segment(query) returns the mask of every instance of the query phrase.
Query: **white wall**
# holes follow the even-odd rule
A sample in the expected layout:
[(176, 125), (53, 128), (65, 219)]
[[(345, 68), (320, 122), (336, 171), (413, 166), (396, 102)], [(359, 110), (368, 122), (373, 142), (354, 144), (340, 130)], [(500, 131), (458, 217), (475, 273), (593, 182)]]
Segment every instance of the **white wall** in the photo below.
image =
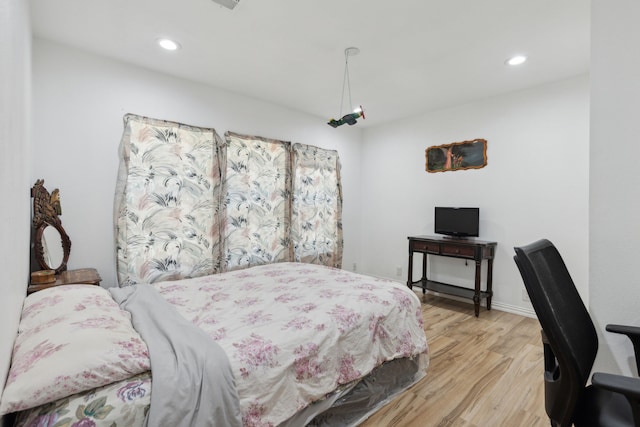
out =
[(123, 129), (122, 116), (131, 113), (206, 127), (214, 127), (221, 137), (227, 131), (297, 142), (338, 150), (341, 159), (344, 202), (343, 220), (345, 245), (344, 260), (345, 268), (359, 261), (357, 244), (360, 240), (359, 233), (361, 132), (356, 128), (345, 127), (334, 129), (326, 125), (326, 119), (312, 116), (222, 90), (172, 77), (94, 55), (48, 41), (35, 39), (33, 52), (34, 146), (35, 167), (32, 178), (44, 178), (47, 189), (60, 188), (63, 214), (62, 222), (72, 241), (69, 268), (96, 267), (103, 278), (103, 286), (113, 286), (115, 282), (115, 256), (113, 240), (113, 202), (118, 162), (118, 147)]
[[(562, 253), (583, 298), (588, 299), (588, 277), (589, 83), (587, 75), (444, 110), (365, 130), (362, 169), (363, 240), (361, 257), (368, 272), (406, 282), (408, 248), (407, 235), (433, 234), (433, 206), (480, 206), (480, 239), (498, 242), (493, 281), (494, 291), (493, 305), (509, 311), (533, 313), (530, 304), (522, 299), (523, 283), (513, 260), (513, 248), (544, 237), (553, 241)], [(425, 149), (430, 146), (475, 139), (484, 137), (488, 142), (488, 164), (484, 169), (433, 173), (425, 173)], [(462, 260), (431, 257), (434, 279), (473, 285), (475, 265)], [(421, 255), (415, 255), (414, 280), (419, 278)], [(396, 275), (397, 266), (402, 268), (402, 277)], [(483, 265), (483, 280), (487, 268)]]
[(4, 386), (9, 366), (12, 347), (17, 331), (21, 308), (29, 278), (30, 188), (31, 162), (30, 115), (31, 104), (30, 89), (31, 63), (31, 38), (28, 11), (28, 3), (23, 0), (0, 0), (0, 192), (2, 199), (2, 207), (0, 211), (0, 257), (2, 268), (2, 295), (0, 302), (0, 391)]
[[(640, 6), (635, 0), (592, 0), (591, 148), (589, 161), (586, 76), (414, 118), (365, 132), (366, 148), (361, 151), (359, 130), (346, 128), (341, 133), (324, 127), (322, 120), (219, 90), (182, 81), (38, 40), (34, 54), (35, 167), (32, 173), (29, 122), (30, 35), (27, 2), (20, 0), (0, 0), (0, 188), (4, 202), (0, 214), (4, 287), (0, 305), (2, 344), (13, 339), (28, 277), (29, 189), (36, 177), (45, 177), (47, 186), (61, 188), (64, 213), (63, 222), (73, 240), (70, 267), (96, 266), (107, 283), (113, 282), (112, 205), (122, 115), (129, 112), (214, 127), (222, 134), (226, 129), (339, 149), (342, 158), (345, 190), (345, 266), (359, 261), (366, 272), (394, 278), (396, 265), (406, 273), (406, 235), (431, 233), (434, 205), (473, 205), (482, 207), (481, 238), (499, 241), (495, 270), (495, 303), (528, 308), (520, 300), (522, 284), (511, 257), (513, 247), (544, 236), (553, 240), (561, 249), (583, 297), (587, 297), (587, 274), (590, 309), (599, 330), (608, 322), (639, 324), (640, 286), (637, 279), (635, 242), (639, 241), (640, 198), (634, 195), (640, 179), (634, 160), (639, 158), (637, 101), (640, 97), (640, 55), (632, 48), (640, 33), (636, 23)], [(425, 147), (479, 137), (489, 140), (489, 165), (483, 170), (432, 174), (424, 172)], [(608, 334), (602, 341), (596, 368), (630, 372), (630, 345)], [(0, 347), (0, 383), (4, 380), (11, 350)], [(437, 273), (450, 276), (463, 265), (454, 260)]]
[(640, 37), (640, 2), (633, 0), (592, 0), (591, 112), (590, 239), (590, 312), (600, 334), (600, 350), (594, 369), (637, 375), (630, 342), (624, 337), (602, 332), (606, 324), (613, 323), (640, 325), (640, 278), (637, 273), (638, 257), (638, 243), (640, 239), (640, 198), (637, 193), (640, 186), (640, 169), (637, 164), (640, 154), (640, 125), (638, 103), (640, 96), (640, 55), (636, 44)]

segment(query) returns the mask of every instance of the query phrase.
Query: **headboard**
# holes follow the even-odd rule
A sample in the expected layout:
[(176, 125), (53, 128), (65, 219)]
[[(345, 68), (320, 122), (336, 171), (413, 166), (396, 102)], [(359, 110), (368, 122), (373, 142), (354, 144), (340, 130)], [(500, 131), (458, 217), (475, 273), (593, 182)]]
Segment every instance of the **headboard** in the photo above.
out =
[(120, 163), (115, 200), (115, 221), (118, 280), (120, 285), (195, 277), (273, 262), (298, 261), (341, 267), (342, 255), (342, 193), (340, 179), (340, 164), (337, 151), (256, 136), (227, 132), (223, 141), (213, 129), (127, 114), (124, 118), (124, 128), (120, 149)]
[(223, 142), (213, 129), (192, 126), (128, 114), (124, 118), (124, 131), (120, 146), (120, 161), (114, 206), (117, 272), (120, 285), (202, 276), (219, 272), (221, 263), (220, 234), (222, 196), (219, 152)]

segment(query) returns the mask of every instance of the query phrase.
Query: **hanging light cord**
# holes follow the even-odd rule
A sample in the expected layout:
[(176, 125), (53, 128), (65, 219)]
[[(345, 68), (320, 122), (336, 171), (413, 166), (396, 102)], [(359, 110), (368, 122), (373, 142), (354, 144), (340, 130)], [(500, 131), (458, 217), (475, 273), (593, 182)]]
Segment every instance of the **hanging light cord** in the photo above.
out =
[(342, 94), (341, 98), (340, 113), (340, 117), (342, 117), (343, 110), (343, 106), (345, 90), (345, 84), (347, 88), (349, 96), (349, 103), (352, 109), (353, 105), (351, 97), (350, 80), (348, 68), (348, 60), (349, 54), (347, 50), (345, 52), (345, 68), (343, 80)]

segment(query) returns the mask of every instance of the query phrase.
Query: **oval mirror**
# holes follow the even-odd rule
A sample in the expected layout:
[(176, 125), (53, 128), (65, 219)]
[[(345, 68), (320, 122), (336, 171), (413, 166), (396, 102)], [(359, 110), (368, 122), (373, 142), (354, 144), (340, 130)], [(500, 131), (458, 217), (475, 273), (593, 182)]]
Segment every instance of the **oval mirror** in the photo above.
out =
[(42, 238), (43, 252), (43, 257), (47, 265), (52, 266), (60, 266), (63, 260), (63, 254), (62, 239), (60, 234), (56, 228), (48, 225), (44, 230)]
[(58, 224), (48, 224), (44, 223), (37, 229), (34, 243), (36, 259), (43, 270), (55, 270), (55, 274), (59, 274), (66, 271), (70, 252), (71, 243), (69, 238), (62, 226)]

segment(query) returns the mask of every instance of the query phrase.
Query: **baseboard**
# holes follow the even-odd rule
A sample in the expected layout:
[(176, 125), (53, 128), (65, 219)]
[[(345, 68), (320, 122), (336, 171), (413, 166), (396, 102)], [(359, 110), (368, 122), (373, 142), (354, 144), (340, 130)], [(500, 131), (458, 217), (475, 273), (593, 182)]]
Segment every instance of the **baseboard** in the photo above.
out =
[(526, 317), (535, 318), (537, 319), (537, 315), (533, 309), (522, 307), (512, 305), (499, 302), (492, 301), (492, 308), (497, 310), (519, 315)]
[[(526, 308), (503, 303), (494, 301), (492, 300), (491, 309), (506, 312), (531, 318), (538, 318), (534, 310)], [(445, 298), (467, 303), (471, 305), (474, 303), (471, 300), (450, 295), (428, 291), (426, 291), (430, 294)], [(481, 300), (481, 306), (484, 310), (486, 307), (486, 300)]]
[[(531, 308), (516, 306), (492, 300), (492, 309), (519, 315), (531, 318), (537, 318), (535, 311)], [(430, 294), (436, 295), (441, 297), (472, 304), (471, 300), (467, 299), (445, 294), (430, 291), (426, 291)], [(398, 283), (406, 285), (406, 282), (402, 282), (397, 279), (391, 279), (380, 276), (372, 276), (382, 279), (391, 280)], [(486, 300), (482, 299), (481, 304), (482, 307), (486, 307)], [(421, 288), (414, 286), (414, 291), (422, 292)]]

